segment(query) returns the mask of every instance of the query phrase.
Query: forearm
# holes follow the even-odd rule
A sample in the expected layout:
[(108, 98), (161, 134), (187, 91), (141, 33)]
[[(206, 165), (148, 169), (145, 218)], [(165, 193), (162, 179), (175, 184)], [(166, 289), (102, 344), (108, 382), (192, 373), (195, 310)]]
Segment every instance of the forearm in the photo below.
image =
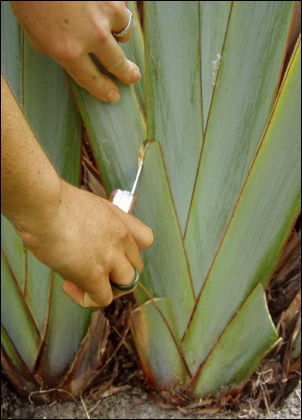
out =
[(15, 226), (19, 233), (35, 235), (38, 231), (45, 228), (59, 207), (61, 198), (61, 181), (51, 163), (38, 142), (3, 76), (1, 75), (1, 197), (1, 211)]

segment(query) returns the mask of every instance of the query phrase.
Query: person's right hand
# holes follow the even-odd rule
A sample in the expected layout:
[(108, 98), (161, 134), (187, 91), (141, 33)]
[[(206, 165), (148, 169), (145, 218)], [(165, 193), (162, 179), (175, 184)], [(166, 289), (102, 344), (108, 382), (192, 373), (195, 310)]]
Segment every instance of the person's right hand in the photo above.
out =
[(40, 221), (36, 227), (31, 224), (31, 232), (18, 231), (35, 256), (41, 261), (63, 276), (66, 280), (63, 284), (63, 289), (66, 294), (82, 307), (103, 307), (109, 305), (115, 296), (125, 294), (114, 289), (114, 295), (109, 279), (120, 285), (127, 285), (133, 282), (135, 278), (134, 266), (141, 273), (143, 269), (143, 263), (139, 252), (153, 245), (154, 236), (152, 230), (134, 217), (124, 212), (112, 203), (93, 194), (79, 189), (62, 181), (62, 187), (61, 202), (57, 211), (44, 223)]
[[(112, 33), (117, 33), (121, 31), (128, 25), (129, 15), (124, 1), (11, 1), (10, 3), (15, 16), (24, 29), (33, 47), (38, 51), (49, 55), (62, 65), (78, 84), (88, 90), (94, 96), (105, 102), (116, 102), (119, 98), (119, 93), (116, 84), (108, 77), (100, 72), (88, 53), (93, 53), (106, 70), (123, 83), (130, 84), (138, 82), (141, 76), (139, 69), (134, 63), (127, 59)], [(132, 37), (134, 26), (132, 32), (118, 40), (125, 43)]]

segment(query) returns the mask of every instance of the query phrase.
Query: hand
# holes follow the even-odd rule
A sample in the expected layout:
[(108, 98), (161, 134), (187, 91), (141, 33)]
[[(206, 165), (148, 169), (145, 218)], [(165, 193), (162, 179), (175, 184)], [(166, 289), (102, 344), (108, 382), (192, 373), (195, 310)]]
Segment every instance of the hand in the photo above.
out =
[[(114, 75), (117, 79), (126, 84), (131, 84), (139, 81), (141, 76), (139, 69), (134, 63), (126, 59), (123, 51), (112, 34), (112, 32), (120, 32), (128, 25), (129, 15), (124, 1), (10, 1), (11, 7), (18, 21), (23, 27), (32, 45), (37, 51), (50, 55), (65, 68), (78, 84), (88, 90), (91, 94), (105, 102), (117, 102), (119, 98), (118, 88), (110, 78), (100, 73), (88, 53), (93, 53), (106, 70)], [(135, 27), (126, 37), (119, 38), (119, 42), (127, 42), (131, 37)]]
[(114, 296), (109, 279), (123, 286), (132, 283), (135, 278), (134, 266), (141, 273), (143, 269), (143, 263), (140, 255), (141, 251), (151, 246), (154, 238), (151, 229), (134, 217), (125, 213), (113, 204), (88, 192), (76, 188), (62, 181), (62, 198), (58, 211), (42, 230), (37, 235), (27, 235), (23, 232), (19, 232), (35, 256), (41, 261), (63, 276), (66, 280), (63, 285), (64, 292), (72, 299), (82, 307), (103, 307), (109, 305), (114, 297), (126, 293), (115, 290)]

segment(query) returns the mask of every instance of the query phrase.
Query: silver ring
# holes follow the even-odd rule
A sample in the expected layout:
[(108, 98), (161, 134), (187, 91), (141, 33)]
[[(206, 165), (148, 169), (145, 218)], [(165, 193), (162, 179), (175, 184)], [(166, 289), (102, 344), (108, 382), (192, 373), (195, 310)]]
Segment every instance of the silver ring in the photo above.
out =
[(134, 21), (132, 12), (128, 9), (127, 10), (129, 14), (129, 20), (127, 25), (122, 31), (115, 33), (117, 32), (112, 32), (113, 35), (118, 38), (121, 37), (125, 36), (129, 33), (131, 32), (133, 25)]
[(136, 275), (135, 279), (131, 284), (125, 285), (121, 285), (116, 283), (111, 280), (110, 281), (111, 285), (117, 289), (123, 291), (127, 291), (133, 289), (138, 284), (140, 275), (139, 271), (135, 268), (134, 268)]

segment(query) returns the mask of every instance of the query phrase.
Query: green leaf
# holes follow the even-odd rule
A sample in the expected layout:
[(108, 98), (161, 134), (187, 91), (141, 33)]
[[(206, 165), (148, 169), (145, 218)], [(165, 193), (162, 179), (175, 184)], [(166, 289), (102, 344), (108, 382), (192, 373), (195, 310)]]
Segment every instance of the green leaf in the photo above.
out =
[(53, 280), (51, 298), (49, 304), (50, 310), (47, 333), (45, 337), (44, 348), (40, 355), (37, 372), (42, 379), (51, 387), (56, 385), (66, 371), (75, 356), (88, 329), (91, 317), (92, 309), (83, 309), (64, 294), (60, 286), (62, 279), (57, 273)]
[(292, 359), (295, 359), (301, 356), (301, 326), (300, 329), (294, 342), (293, 346), (292, 355)]
[(199, 2), (195, 1), (179, 2), (157, 1), (145, 2), (146, 71), (147, 87), (147, 108), (148, 138), (161, 143), (165, 163), (172, 193), (182, 232), (185, 227), (195, 180), (203, 138), (202, 127), (201, 86), (201, 74), (199, 53), (200, 49), (199, 36)]
[[(189, 366), (195, 372), (208, 355), (231, 318), (255, 285), (260, 282), (266, 287), (276, 265), (283, 247), (300, 210), (301, 202), (301, 117), (301, 79), (301, 48), (300, 44), (282, 89), (259, 150), (248, 177), (232, 219), (197, 303), (196, 310), (183, 343)], [(193, 350), (199, 347), (198, 354)], [(200, 343), (200, 336), (204, 337)]]
[(185, 243), (191, 268), (195, 292), (198, 293), (203, 283), (234, 207), (270, 115), (279, 82), (294, 5), (292, 1), (284, 2), (269, 1), (265, 2), (235, 2), (232, 9), (229, 25), (208, 122), (207, 130), (186, 233)]
[[(132, 312), (131, 319), (131, 324), (134, 340), (139, 353), (141, 366), (145, 374), (153, 385), (160, 387), (167, 386), (172, 387), (178, 385), (184, 386), (188, 379), (188, 374), (181, 351), (180, 344), (180, 338), (177, 329), (172, 306), (170, 299), (156, 299), (153, 301), (149, 301)], [(162, 337), (160, 347), (158, 344), (158, 337)]]
[(24, 108), (25, 114), (35, 134), (60, 176), (68, 182), (76, 186), (79, 186), (80, 174), (80, 157), (82, 132), (81, 121), (72, 96), (70, 90), (64, 69), (52, 59), (46, 55), (35, 52), (25, 36), (24, 45)]
[(9, 262), (12, 269), (14, 273), (15, 278), (21, 290), (24, 291), (26, 274), (26, 249), (20, 236), (18, 235), (13, 226), (6, 217), (1, 214), (1, 245)]
[(3, 354), (1, 351), (1, 366), (5, 365), (5, 359), (9, 359), (13, 367), (17, 368), (17, 369), (25, 380), (32, 382), (33, 380), (28, 369), (24, 363), (10, 339), (2, 324), (1, 325), (1, 340), (2, 346), (5, 348), (5, 352), (2, 348)]
[(24, 289), (24, 295), (31, 308), (31, 311), (41, 335), (43, 334), (45, 323), (45, 317), (47, 317), (49, 293), (50, 293), (50, 285), (53, 274), (50, 268), (36, 259), (31, 252), (27, 248), (26, 263), (26, 281)]
[(40, 336), (38, 329), (33, 319), (28, 306), (20, 289), (13, 273), (2, 250), (1, 255), (1, 295), (6, 297), (4, 301), (2, 298), (1, 313), (1, 320), (2, 324), (14, 345), (17, 351), (21, 356), (26, 365), (29, 369), (33, 368), (39, 348)]
[(279, 342), (277, 332), (271, 319), (267, 308), (264, 290), (262, 285), (258, 284), (231, 321), (227, 328), (219, 338), (213, 350), (202, 366), (201, 369), (190, 384), (189, 389), (194, 392), (195, 397), (201, 398), (206, 395), (212, 394), (219, 395), (226, 393), (230, 389), (240, 389), (245, 384), (268, 351)]

